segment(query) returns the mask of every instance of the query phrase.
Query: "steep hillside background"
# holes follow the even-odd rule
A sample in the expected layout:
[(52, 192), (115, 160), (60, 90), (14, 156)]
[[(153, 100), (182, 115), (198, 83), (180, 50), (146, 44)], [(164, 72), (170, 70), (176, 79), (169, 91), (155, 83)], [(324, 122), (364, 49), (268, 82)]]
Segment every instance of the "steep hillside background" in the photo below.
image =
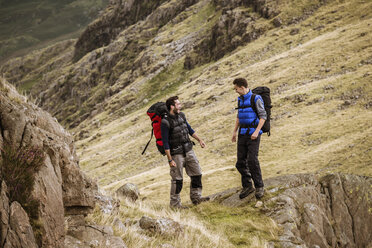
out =
[(48, 45), (56, 43), (58, 41), (71, 38), (77, 38), (90, 22), (97, 18), (99, 11), (103, 11), (109, 0), (35, 0), (31, 1), (19, 0), (15, 1), (3, 0), (0, 3), (0, 64), (6, 60), (9, 56), (19, 56), (27, 53), (36, 48), (39, 49)]
[[(150, 137), (151, 127), (146, 111), (152, 104), (173, 95), (178, 95), (184, 104), (184, 111), (191, 125), (208, 145), (204, 150), (196, 145), (195, 150), (203, 170), (204, 194), (212, 194), (240, 185), (239, 175), (234, 167), (236, 160), (236, 145), (230, 141), (236, 114), (236, 96), (231, 83), (235, 77), (246, 77), (251, 88), (263, 85), (271, 87), (273, 104), (271, 137), (264, 135), (261, 142), (260, 159), (264, 178), (296, 173), (315, 172), (341, 172), (372, 176), (372, 117), (371, 113), (372, 99), (371, 71), (372, 55), (372, 1), (343, 0), (317, 1), (238, 1), (208, 0), (150, 1), (112, 1), (100, 18), (90, 24), (78, 40), (68, 40), (20, 58), (12, 59), (2, 66), (1, 71), (7, 79), (29, 94), (34, 100), (74, 133), (77, 144), (81, 167), (92, 177), (97, 179), (100, 186), (109, 192), (113, 192), (126, 182), (134, 182), (139, 186), (143, 197), (160, 209), (167, 205), (169, 196), (169, 169), (165, 158), (158, 153), (153, 142), (143, 157), (141, 152)], [(269, 223), (259, 228), (253, 224), (247, 231), (256, 228), (258, 241), (245, 237), (229, 237), (229, 227), (241, 228), (247, 224), (239, 221), (240, 211), (237, 216), (221, 222), (221, 229), (213, 230), (224, 237), (221, 247), (227, 244), (235, 246), (255, 243), (257, 247), (271, 239), (275, 240), (276, 234), (266, 232), (268, 227), (276, 228)], [(194, 215), (201, 217), (206, 213), (220, 214), (230, 210), (207, 204)], [(181, 197), (186, 201), (188, 192), (187, 181)], [(135, 22), (126, 20), (128, 13), (133, 13)], [(208, 218), (206, 224), (213, 226)]]

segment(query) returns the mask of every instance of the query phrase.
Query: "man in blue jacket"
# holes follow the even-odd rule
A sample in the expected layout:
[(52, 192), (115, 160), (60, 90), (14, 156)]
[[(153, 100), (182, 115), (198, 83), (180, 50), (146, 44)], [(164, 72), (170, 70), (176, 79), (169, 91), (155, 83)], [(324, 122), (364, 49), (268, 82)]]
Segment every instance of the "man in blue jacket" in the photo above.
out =
[(202, 148), (206, 146), (203, 140), (198, 137), (187, 121), (185, 115), (181, 111), (181, 104), (176, 95), (167, 99), (166, 104), (169, 114), (162, 119), (161, 126), (161, 131), (163, 144), (170, 168), (171, 181), (170, 206), (174, 208), (185, 208), (181, 203), (180, 193), (183, 186), (183, 168), (185, 168), (187, 175), (191, 178), (190, 191), (190, 198), (193, 204), (196, 205), (204, 201), (208, 201), (210, 197), (202, 197), (202, 172), (199, 163), (193, 150), (192, 149), (193, 144), (189, 136), (191, 136), (197, 140)]
[[(239, 129), (238, 135), (237, 158), (236, 168), (240, 172), (242, 185), (243, 188), (239, 196), (241, 200), (255, 191), (255, 195), (258, 200), (264, 196), (264, 186), (258, 157), (260, 138), (262, 133), (261, 129), (267, 117), (267, 116), (261, 96), (257, 95), (254, 100), (257, 112), (255, 112), (251, 105), (251, 99), (252, 93), (248, 86), (247, 81), (243, 78), (236, 78), (233, 82), (235, 91), (239, 94), (238, 101), (238, 114), (235, 125), (232, 138), (232, 142), (236, 142), (238, 127)], [(252, 179), (255, 187), (255, 189), (252, 184)]]

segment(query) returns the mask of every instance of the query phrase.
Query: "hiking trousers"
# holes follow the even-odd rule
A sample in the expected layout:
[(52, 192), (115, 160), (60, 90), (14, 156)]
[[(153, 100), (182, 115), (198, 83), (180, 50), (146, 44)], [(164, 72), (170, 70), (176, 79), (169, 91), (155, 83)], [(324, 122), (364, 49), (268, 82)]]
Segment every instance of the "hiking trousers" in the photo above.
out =
[(201, 197), (202, 189), (202, 185), (201, 181), (202, 173), (199, 163), (193, 150), (192, 150), (184, 154), (178, 154), (172, 155), (172, 158), (175, 162), (177, 166), (175, 167), (170, 167), (171, 182), (170, 199), (170, 206), (176, 207), (181, 205), (180, 193), (182, 189), (183, 185), (183, 168), (185, 168), (187, 175), (191, 178), (190, 191), (190, 198), (192, 202), (199, 200)]
[(254, 184), (255, 188), (263, 187), (264, 185), (262, 178), (261, 170), (258, 158), (259, 149), (261, 134), (255, 140), (251, 140), (251, 136), (247, 134), (248, 135), (244, 135), (238, 134), (237, 153), (237, 158), (236, 169), (240, 172), (241, 176), (241, 180), (243, 188), (249, 187), (253, 186), (251, 180), (253, 179)]

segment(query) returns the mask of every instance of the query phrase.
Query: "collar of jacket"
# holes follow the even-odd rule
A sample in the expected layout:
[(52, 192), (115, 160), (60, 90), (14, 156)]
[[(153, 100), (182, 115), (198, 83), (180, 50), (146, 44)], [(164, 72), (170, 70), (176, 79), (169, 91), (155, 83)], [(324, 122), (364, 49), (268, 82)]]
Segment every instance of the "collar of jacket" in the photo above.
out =
[(250, 91), (246, 94), (238, 97), (242, 99), (242, 100), (247, 99), (249, 98), (249, 100), (252, 94), (253, 94), (251, 90), (248, 90)]
[(175, 119), (180, 115), (178, 114), (174, 114), (174, 115), (170, 113), (167, 115), (169, 118)]

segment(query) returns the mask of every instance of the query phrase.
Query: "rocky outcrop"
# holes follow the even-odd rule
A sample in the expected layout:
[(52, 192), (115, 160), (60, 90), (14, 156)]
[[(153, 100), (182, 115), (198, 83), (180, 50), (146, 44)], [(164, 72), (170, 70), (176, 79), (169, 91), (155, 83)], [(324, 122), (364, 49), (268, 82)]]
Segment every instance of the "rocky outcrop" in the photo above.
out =
[(214, 194), (210, 196), (211, 201), (218, 201), (223, 205), (233, 207), (237, 207), (245, 205), (249, 203), (254, 198), (254, 194), (253, 193), (242, 199), (239, 198), (239, 195), (241, 188), (233, 188), (225, 191)]
[[(323, 176), (311, 174), (300, 174), (298, 175), (289, 175), (265, 180), (265, 186), (267, 190), (262, 209), (267, 215), (274, 219), (283, 230), (280, 237), (280, 242), (283, 247), (319, 247), (323, 248), (332, 247), (370, 247), (372, 238), (372, 178), (353, 175), (335, 174), (331, 174)], [(226, 205), (233, 206), (237, 206), (246, 204), (250, 200), (240, 201), (240, 205), (236, 199), (239, 193), (237, 189), (231, 189), (231, 190), (217, 194), (212, 197)]]
[(127, 1), (119, 0), (111, 0), (103, 16), (89, 25), (82, 35), (80, 37), (75, 46), (74, 60), (77, 60), (89, 52), (97, 48), (108, 45), (112, 41), (113, 41), (120, 32), (129, 26), (145, 18), (166, 0), (157, 1), (149, 0), (141, 1), (143, 0), (131, 0)]
[(275, 211), (269, 214), (275, 219), (284, 227), (285, 235), (282, 236), (284, 243), (293, 237), (291, 233), (296, 235), (299, 239), (309, 246), (330, 247), (367, 247), (371, 245), (372, 235), (372, 215), (370, 211), (372, 207), (372, 178), (352, 175), (334, 174), (330, 174), (319, 178), (312, 175), (302, 175), (280, 179), (272, 185), (291, 185), (291, 189), (287, 189), (276, 198), (270, 200), (276, 203), (276, 207), (280, 206), (286, 208), (286, 212)]
[[(107, 45), (116, 38), (119, 33), (131, 25), (136, 23), (141, 20), (148, 19), (147, 22), (155, 27), (160, 27), (164, 25), (187, 7), (197, 2), (197, 0), (185, 0), (172, 2), (168, 0), (155, 1), (153, 0), (132, 0), (128, 1), (118, 0), (112, 0), (105, 13), (103, 16), (88, 26), (77, 42), (75, 46), (74, 60), (76, 61), (89, 52), (100, 47)], [(166, 2), (170, 2), (171, 7), (161, 8), (157, 8)]]
[[(1, 78), (0, 87), (0, 147), (4, 147), (4, 144), (11, 145), (20, 149), (24, 146), (37, 146), (45, 152), (45, 159), (40, 170), (36, 175), (34, 189), (32, 193), (33, 197), (39, 201), (39, 221), (41, 225), (40, 231), (41, 235), (40, 245), (43, 247), (64, 247), (64, 239), (65, 235), (64, 224), (64, 216), (78, 214), (86, 215), (93, 209), (95, 201), (94, 198), (94, 192), (97, 188), (96, 184), (89, 179), (80, 171), (72, 137), (62, 128), (54, 118), (31, 103), (17, 93), (14, 88), (7, 84)], [(27, 235), (27, 240), (33, 242), (30, 235), (30, 230), (25, 217), (25, 213), (21, 209), (19, 204), (2, 201), (2, 212), (6, 212), (9, 206), (9, 212), (14, 214), (10, 216), (10, 225), (1, 223), (2, 240), (10, 240), (14, 232), (20, 232), (24, 235)], [(12, 246), (15, 247), (33, 247), (28, 245), (24, 246)], [(23, 240), (21, 236), (17, 236), (19, 240)], [(7, 215), (2, 213), (2, 217)], [(17, 225), (19, 229), (15, 228)]]
[[(184, 67), (187, 69), (192, 69), (197, 65), (207, 63), (213, 60), (217, 60), (221, 58), (226, 54), (234, 50), (239, 46), (245, 44), (254, 40), (261, 36), (266, 30), (262, 27), (256, 27), (255, 22), (258, 17), (257, 14), (261, 17), (269, 19), (274, 17), (280, 13), (280, 12), (275, 1), (265, 0), (246, 1), (242, 0), (229, 1), (223, 0), (213, 0), (217, 10), (222, 9), (222, 14), (211, 30), (210, 34), (197, 45), (195, 46), (193, 51), (188, 54), (185, 60)], [(253, 11), (249, 9), (243, 7), (252, 7)]]

